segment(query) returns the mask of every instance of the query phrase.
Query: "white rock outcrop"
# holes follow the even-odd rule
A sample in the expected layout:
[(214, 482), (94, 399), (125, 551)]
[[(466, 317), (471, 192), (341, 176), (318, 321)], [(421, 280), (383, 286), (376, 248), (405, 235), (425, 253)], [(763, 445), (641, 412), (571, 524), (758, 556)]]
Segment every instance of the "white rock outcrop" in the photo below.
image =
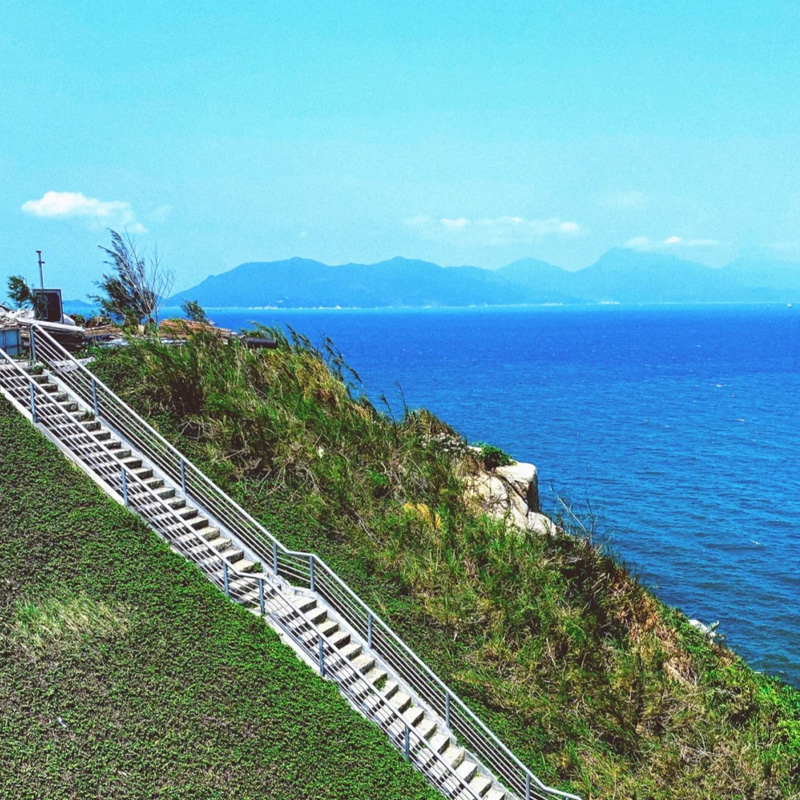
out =
[(544, 534), (551, 534), (555, 532), (555, 524), (539, 511), (538, 470), (533, 464), (522, 462), (515, 462), (510, 465), (498, 467), (491, 471), (479, 467), (478, 471), (465, 477), (465, 482), (468, 496), (479, 505), (483, 511), (493, 518), (506, 520), (515, 526)]

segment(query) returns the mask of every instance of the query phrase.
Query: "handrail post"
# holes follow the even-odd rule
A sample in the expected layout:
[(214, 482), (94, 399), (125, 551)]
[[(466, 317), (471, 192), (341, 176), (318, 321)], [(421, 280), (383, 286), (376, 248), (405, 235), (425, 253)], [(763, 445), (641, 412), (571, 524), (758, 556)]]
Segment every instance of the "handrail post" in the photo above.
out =
[(259, 601), (260, 613), (262, 617), (265, 615), (265, 606), (264, 587), (264, 583), (263, 579), (259, 579)]
[(93, 405), (94, 411), (95, 416), (99, 417), (99, 409), (97, 389), (96, 379), (93, 377), (91, 382), (92, 388)]
[(278, 576), (278, 546), (276, 540), (273, 544), (273, 569), (274, 575)]
[(410, 726), (406, 725), (404, 731), (404, 755), (406, 760), (409, 761), (410, 759), (410, 732), (409, 727)]
[(319, 650), (318, 655), (320, 677), (325, 677), (324, 648), (324, 641), (320, 633), (319, 637)]
[(224, 590), (227, 597), (230, 598), (229, 576), (228, 573), (228, 565), (226, 561), (223, 561), (223, 570)]
[(525, 796), (525, 800), (530, 800), (531, 796), (531, 778), (530, 773), (526, 773), (526, 783)]
[(122, 488), (123, 500), (126, 507), (129, 505), (128, 497), (128, 493), (126, 471), (124, 465), (121, 468), (121, 474)]
[(182, 493), (185, 497), (187, 493), (186, 490), (186, 473), (185, 460), (181, 457), (180, 464), (180, 469), (181, 485)]
[(451, 699), (448, 691), (445, 695), (445, 723), (447, 728), (450, 729), (451, 726), (450, 721), (451, 703)]
[(31, 364), (37, 360), (36, 354), (35, 337), (35, 330), (33, 325), (31, 325), (29, 339), (30, 337)]
[(373, 616), (371, 611), (368, 616), (367, 638), (368, 642), (368, 646), (371, 650), (373, 645)]
[(33, 423), (36, 424), (38, 423), (38, 417), (36, 408), (35, 393), (33, 381), (29, 384), (30, 404), (32, 419)]
[(315, 562), (314, 555), (310, 554), (309, 558), (310, 580), (310, 591), (316, 591), (315, 586)]

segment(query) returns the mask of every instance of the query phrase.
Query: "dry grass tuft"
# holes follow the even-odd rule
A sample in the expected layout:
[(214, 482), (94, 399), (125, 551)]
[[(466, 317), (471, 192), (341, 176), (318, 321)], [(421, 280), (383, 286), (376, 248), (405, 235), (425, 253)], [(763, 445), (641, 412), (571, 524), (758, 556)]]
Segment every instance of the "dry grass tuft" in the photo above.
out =
[(18, 600), (15, 604), (9, 636), (11, 643), (31, 657), (35, 658), (65, 650), (76, 650), (99, 641), (123, 637), (131, 626), (131, 613), (123, 604), (112, 605), (104, 601), (98, 601), (86, 595), (78, 595), (64, 598), (49, 598), (37, 603), (31, 600)]

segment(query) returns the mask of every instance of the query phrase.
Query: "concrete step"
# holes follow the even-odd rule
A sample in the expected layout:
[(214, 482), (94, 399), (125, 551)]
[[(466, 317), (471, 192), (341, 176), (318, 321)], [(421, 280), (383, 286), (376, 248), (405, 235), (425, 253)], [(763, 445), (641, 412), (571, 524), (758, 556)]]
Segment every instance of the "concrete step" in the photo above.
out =
[(339, 630), (338, 623), (332, 620), (327, 619), (319, 624), (318, 628), (323, 635), (326, 639), (331, 637), (335, 633)]
[(207, 540), (210, 547), (211, 547), (219, 553), (223, 553), (231, 547), (231, 540), (225, 537), (219, 536), (218, 538), (211, 540)]
[(327, 612), (325, 608), (317, 606), (305, 615), (310, 622), (316, 626), (323, 622), (327, 619)]
[(465, 755), (465, 751), (461, 748), (448, 743), (448, 747), (442, 751), (442, 757), (455, 768), (459, 766), (464, 761)]
[(297, 600), (294, 604), (297, 609), (302, 613), (306, 613), (312, 610), (317, 604), (316, 598), (311, 597), (303, 597)]
[(351, 636), (349, 632), (341, 630), (338, 630), (335, 635), (331, 637), (331, 644), (338, 649), (340, 649), (345, 646), (350, 642)]
[(449, 734), (437, 733), (431, 737), (430, 742), (431, 747), (439, 753), (444, 753), (450, 746), (450, 738)]
[(386, 682), (384, 687), (383, 694), (387, 699), (393, 696), (397, 692), (399, 687), (397, 682), (391, 679)]
[[(251, 578), (244, 577), (239, 575), (234, 572), (229, 572), (229, 586), (232, 591), (236, 591), (241, 596), (253, 591), (257, 591), (257, 581)], [(231, 565), (232, 567), (236, 565)]]
[(473, 762), (465, 759), (456, 769), (457, 774), (464, 780), (469, 783), (473, 778), (477, 771), (477, 765)]
[(402, 713), (404, 711), (411, 705), (411, 699), (409, 695), (402, 691), (396, 691), (392, 696), (388, 698), (390, 705), (398, 711)]
[(373, 669), (369, 670), (365, 676), (373, 685), (377, 684), (386, 679), (387, 673), (383, 670), (377, 667), (373, 667)]
[(352, 660), (352, 666), (360, 673), (365, 674), (371, 670), (376, 664), (375, 657), (365, 653), (363, 653)]
[(361, 654), (363, 648), (361, 644), (356, 642), (351, 642), (339, 649), (339, 653), (349, 660), (352, 660)]
[(403, 719), (412, 727), (416, 728), (417, 724), (423, 720), (424, 716), (424, 710), (418, 706), (411, 704), (402, 714)]
[(477, 795), (482, 796), (486, 794), (492, 784), (491, 780), (481, 774), (476, 774), (469, 782), (469, 786)]
[(426, 740), (430, 740), (438, 728), (438, 724), (432, 719), (427, 716), (416, 725), (416, 730), (419, 735)]

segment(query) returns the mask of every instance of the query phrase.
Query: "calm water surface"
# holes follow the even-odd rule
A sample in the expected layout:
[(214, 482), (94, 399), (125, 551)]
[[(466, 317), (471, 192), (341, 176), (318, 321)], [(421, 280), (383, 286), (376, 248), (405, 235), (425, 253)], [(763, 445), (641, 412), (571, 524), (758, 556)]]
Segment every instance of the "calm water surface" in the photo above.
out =
[(800, 685), (800, 427), (800, 308), (765, 307), (526, 309), (386, 311), (212, 311), (216, 323), (238, 329), (253, 320), (272, 325), (288, 324), (317, 341), (323, 333), (331, 336), (360, 374), (373, 400), (383, 392), (399, 406), (398, 383), (409, 406), (426, 406), (474, 441), (488, 441), (539, 467), (544, 496), (549, 485), (576, 501), (590, 500), (601, 516), (601, 528), (622, 556), (665, 601), (706, 622), (720, 620), (720, 631), (753, 666)]

